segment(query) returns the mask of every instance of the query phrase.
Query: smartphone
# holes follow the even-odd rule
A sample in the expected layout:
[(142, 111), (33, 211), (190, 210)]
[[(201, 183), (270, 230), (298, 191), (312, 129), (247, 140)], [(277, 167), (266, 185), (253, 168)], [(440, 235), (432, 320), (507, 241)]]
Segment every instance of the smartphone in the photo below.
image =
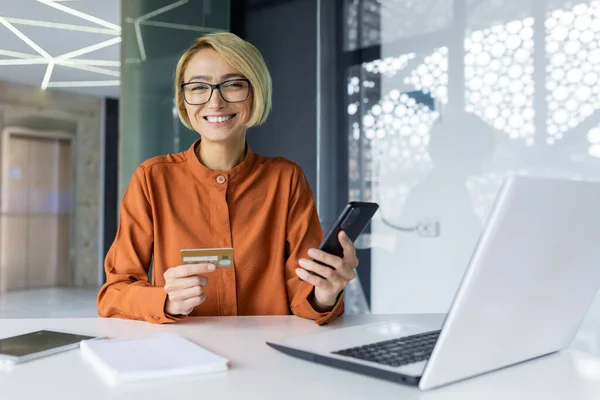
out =
[[(380, 205), (370, 202), (349, 202), (342, 211), (331, 228), (325, 236), (318, 249), (343, 258), (343, 249), (338, 238), (338, 233), (342, 230), (346, 233), (352, 242), (355, 242), (358, 237), (368, 224), (378, 209)], [(327, 265), (318, 261), (312, 260), (324, 265)]]
[(338, 239), (338, 233), (342, 230), (346, 233), (352, 242), (356, 240), (360, 234), (366, 227), (380, 206), (376, 203), (366, 202), (349, 202), (342, 211), (333, 225), (320, 244), (319, 249), (336, 256), (343, 257), (343, 249)]

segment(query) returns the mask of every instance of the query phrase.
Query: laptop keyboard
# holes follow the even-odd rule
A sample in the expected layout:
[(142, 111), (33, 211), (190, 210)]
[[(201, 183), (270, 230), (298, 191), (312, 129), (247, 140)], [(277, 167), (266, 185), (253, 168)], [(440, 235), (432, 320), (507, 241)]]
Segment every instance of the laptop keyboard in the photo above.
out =
[(397, 367), (421, 361), (427, 360), (431, 354), (440, 333), (440, 330), (404, 337), (370, 344), (341, 350), (333, 352), (333, 354), (341, 355), (395, 367)]

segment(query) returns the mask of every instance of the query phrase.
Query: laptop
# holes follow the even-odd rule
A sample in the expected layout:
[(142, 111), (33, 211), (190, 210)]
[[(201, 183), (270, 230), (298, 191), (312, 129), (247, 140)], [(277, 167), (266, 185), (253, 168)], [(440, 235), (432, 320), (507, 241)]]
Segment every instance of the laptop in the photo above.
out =
[(513, 176), (504, 181), (449, 311), (442, 324), (407, 324), (397, 320), (326, 330), (312, 334), (269, 341), (268, 345), (286, 354), (326, 365), (428, 390), (516, 364), (565, 349), (571, 344), (589, 308), (600, 288), (600, 182), (591, 182), (520, 176)]

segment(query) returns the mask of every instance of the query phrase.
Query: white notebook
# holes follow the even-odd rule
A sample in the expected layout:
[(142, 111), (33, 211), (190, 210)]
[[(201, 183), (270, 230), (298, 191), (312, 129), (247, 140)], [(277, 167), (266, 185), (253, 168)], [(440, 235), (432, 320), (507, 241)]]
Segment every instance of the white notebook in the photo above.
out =
[(103, 377), (109, 384), (171, 377), (200, 374), (228, 370), (228, 360), (203, 348), (176, 334), (160, 334), (146, 337), (90, 340), (82, 341), (80, 347), (81, 354)]

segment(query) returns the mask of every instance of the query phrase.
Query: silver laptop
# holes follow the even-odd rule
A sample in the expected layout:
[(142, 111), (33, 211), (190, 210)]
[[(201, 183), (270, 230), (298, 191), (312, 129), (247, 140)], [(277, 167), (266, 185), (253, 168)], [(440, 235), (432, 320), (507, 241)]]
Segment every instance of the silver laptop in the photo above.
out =
[(508, 179), (503, 185), (443, 325), (409, 325), (394, 321), (327, 330), (313, 334), (266, 342), (272, 347), (290, 355), (327, 365), (388, 380), (417, 386), (426, 390), (492, 371), (564, 349), (570, 345), (600, 287), (600, 183), (517, 176)]

